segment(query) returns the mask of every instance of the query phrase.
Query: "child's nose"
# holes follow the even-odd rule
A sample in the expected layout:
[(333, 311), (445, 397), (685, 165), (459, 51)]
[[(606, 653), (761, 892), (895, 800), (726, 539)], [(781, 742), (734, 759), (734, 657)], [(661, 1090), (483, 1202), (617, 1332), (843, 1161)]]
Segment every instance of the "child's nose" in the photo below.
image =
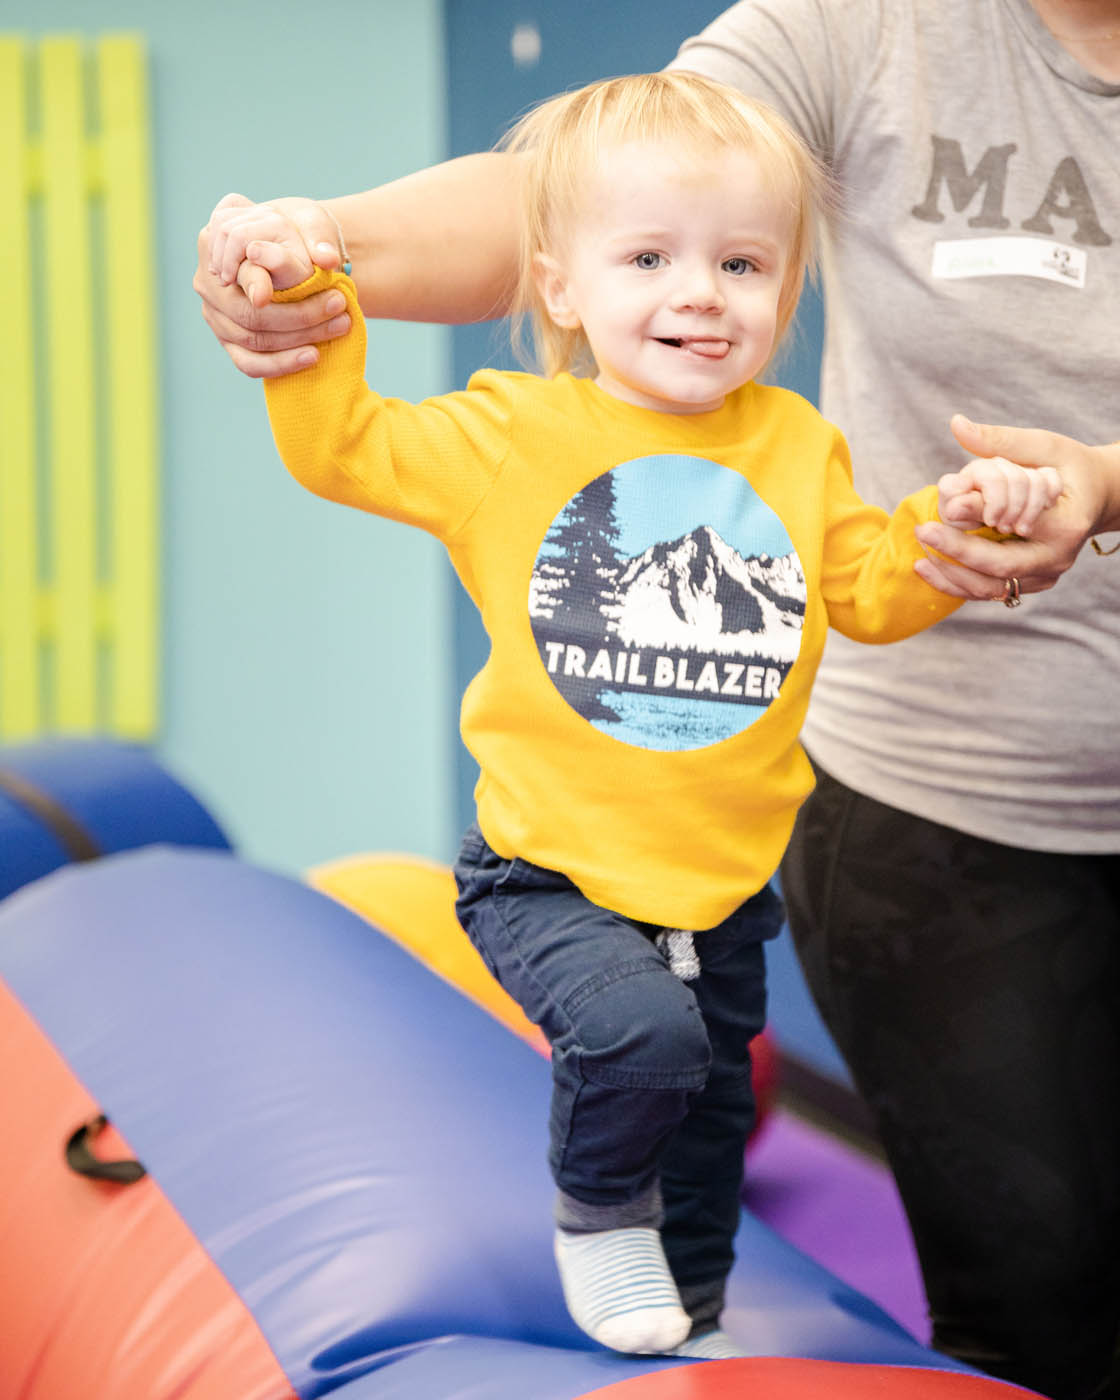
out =
[(695, 266), (684, 270), (675, 290), (674, 305), (678, 310), (717, 311), (724, 309), (725, 302), (712, 270), (705, 266)]

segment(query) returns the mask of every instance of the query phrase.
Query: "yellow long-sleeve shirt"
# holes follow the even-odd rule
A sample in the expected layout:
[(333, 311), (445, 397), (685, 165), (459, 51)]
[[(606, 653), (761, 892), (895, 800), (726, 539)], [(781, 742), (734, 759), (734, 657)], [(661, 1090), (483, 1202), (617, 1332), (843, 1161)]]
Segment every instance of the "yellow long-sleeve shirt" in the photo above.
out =
[(336, 284), (347, 294), (354, 330), (323, 347), (316, 368), (265, 384), (279, 454), (296, 479), (323, 497), (424, 528), (442, 540), (487, 629), (492, 653), (464, 696), (461, 733), (482, 769), (476, 792), (480, 827), (495, 851), (564, 872), (592, 901), (644, 921), (691, 929), (713, 927), (766, 882), (778, 864), (812, 776), (798, 739), (828, 625), (864, 642), (890, 642), (923, 629), (958, 606), (915, 575), (915, 523), (936, 518), (935, 487), (906, 498), (891, 517), (857, 497), (844, 438), (804, 400), (782, 389), (747, 384), (713, 413), (668, 415), (620, 402), (589, 380), (484, 371), (465, 390), (414, 404), (377, 396), (364, 384), (365, 325), (348, 278), (318, 272), (283, 300)]

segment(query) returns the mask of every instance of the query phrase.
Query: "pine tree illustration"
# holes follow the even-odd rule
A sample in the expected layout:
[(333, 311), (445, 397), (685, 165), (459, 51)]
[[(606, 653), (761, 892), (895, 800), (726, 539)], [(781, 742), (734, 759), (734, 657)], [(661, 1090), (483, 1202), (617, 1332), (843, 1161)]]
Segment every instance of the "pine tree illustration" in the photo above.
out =
[(554, 574), (556, 586), (548, 591), (556, 608), (553, 619), (559, 619), (560, 611), (597, 614), (602, 620), (596, 630), (605, 630), (607, 621), (613, 617), (617, 602), (617, 582), (622, 562), (617, 547), (620, 534), (615, 511), (615, 491), (610, 472), (601, 475), (573, 497), (556, 518), (546, 537), (550, 550), (550, 573)]

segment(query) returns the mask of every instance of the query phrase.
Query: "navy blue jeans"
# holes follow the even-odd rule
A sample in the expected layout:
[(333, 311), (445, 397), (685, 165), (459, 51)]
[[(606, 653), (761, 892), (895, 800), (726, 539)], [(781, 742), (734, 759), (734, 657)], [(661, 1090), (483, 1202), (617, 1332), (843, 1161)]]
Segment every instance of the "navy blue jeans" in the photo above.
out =
[(748, 1044), (765, 1024), (764, 940), (778, 934), (782, 920), (781, 900), (767, 887), (715, 928), (696, 935), (699, 975), (682, 982), (654, 942), (662, 926), (635, 921), (593, 904), (564, 876), (520, 859), (502, 860), (473, 825), (465, 836), (456, 867), (458, 918), (493, 975), (544, 1032), (552, 1047), (553, 1090), (550, 1119), (549, 1164), (560, 1192), (589, 1207), (604, 1228), (635, 1223), (634, 1204), (660, 1197), (662, 1238), (683, 1302), (699, 1325), (718, 1319), (739, 1218), (744, 1146), (755, 1117)]

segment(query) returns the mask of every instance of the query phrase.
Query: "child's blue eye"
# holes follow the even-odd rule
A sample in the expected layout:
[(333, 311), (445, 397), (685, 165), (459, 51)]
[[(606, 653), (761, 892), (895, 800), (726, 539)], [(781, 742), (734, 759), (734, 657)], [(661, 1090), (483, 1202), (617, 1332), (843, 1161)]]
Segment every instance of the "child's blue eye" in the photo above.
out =
[(723, 264), (724, 270), (734, 276), (740, 276), (752, 269), (753, 264), (746, 257), (734, 257), (726, 260)]
[(652, 270), (660, 266), (662, 260), (661, 255), (655, 252), (642, 252), (635, 257), (633, 261), (636, 266), (644, 270)]

